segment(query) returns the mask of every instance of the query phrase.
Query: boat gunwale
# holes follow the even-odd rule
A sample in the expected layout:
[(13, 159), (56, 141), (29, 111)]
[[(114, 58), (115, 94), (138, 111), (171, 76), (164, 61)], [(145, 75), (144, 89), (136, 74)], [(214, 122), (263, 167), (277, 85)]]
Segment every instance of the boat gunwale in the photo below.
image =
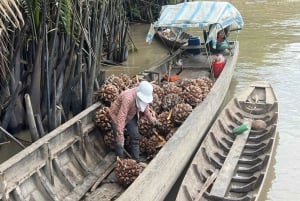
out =
[(76, 125), (79, 120), (84, 119), (88, 117), (88, 114), (92, 113), (98, 108), (102, 105), (98, 102), (96, 103), (95, 103), (72, 118), (46, 135), (33, 143), (18, 153), (7, 160), (0, 164), (0, 175), (4, 173), (5, 171), (6, 170), (15, 164), (20, 160), (22, 160), (28, 155), (34, 152), (39, 149), (44, 145), (48, 143), (59, 135), (63, 135), (66, 132), (72, 127), (78, 125)]

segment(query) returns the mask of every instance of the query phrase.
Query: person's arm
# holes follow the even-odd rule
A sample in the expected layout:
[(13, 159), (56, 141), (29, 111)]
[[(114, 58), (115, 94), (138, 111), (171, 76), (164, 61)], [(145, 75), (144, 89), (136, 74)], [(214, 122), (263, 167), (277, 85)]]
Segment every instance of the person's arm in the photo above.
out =
[(125, 124), (128, 112), (129, 107), (129, 103), (125, 96), (120, 98), (122, 98), (121, 103), (117, 117), (116, 122), (117, 137), (117, 141), (121, 142), (122, 140), (124, 143), (124, 132)]
[(156, 118), (152, 116), (154, 115), (151, 113), (149, 105), (147, 105), (146, 110), (145, 108), (144, 114), (150, 122), (152, 122), (156, 121)]

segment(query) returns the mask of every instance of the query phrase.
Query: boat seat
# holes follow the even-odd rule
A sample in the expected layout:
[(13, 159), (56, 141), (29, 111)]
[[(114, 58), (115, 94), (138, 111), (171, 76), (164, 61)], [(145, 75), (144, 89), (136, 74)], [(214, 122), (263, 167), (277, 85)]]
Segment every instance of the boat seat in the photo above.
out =
[(156, 80), (160, 81), (160, 73), (155, 71), (153, 71), (145, 70), (144, 72), (144, 76), (147, 80), (151, 82), (152, 81)]

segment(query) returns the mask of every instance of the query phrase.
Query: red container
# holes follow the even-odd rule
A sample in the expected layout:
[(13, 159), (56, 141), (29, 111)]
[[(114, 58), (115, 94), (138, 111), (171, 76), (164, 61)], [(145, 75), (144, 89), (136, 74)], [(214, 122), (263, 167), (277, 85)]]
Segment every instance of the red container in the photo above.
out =
[(219, 77), (219, 76), (221, 73), (225, 65), (225, 62), (213, 62), (212, 65), (213, 73), (215, 78)]

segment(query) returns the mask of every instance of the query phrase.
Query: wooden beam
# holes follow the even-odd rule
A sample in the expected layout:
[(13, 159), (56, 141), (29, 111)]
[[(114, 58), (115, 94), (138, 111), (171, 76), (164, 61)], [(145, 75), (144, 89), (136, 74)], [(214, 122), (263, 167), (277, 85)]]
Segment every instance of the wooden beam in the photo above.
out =
[(218, 176), (215, 181), (213, 187), (212, 185), (211, 195), (217, 196), (220, 197), (224, 197), (227, 192), (230, 183), (233, 175), (234, 175), (236, 168), (236, 166), (244, 149), (246, 143), (251, 129), (252, 121), (251, 119), (245, 119), (244, 124), (246, 124), (248, 128), (248, 130), (243, 132), (242, 134), (237, 135), (233, 144), (230, 150), (220, 171)]
[(116, 166), (116, 162), (113, 163), (106, 169), (104, 173), (100, 175), (100, 176), (94, 184), (91, 189), (91, 192), (95, 191), (98, 186), (110, 173)]

